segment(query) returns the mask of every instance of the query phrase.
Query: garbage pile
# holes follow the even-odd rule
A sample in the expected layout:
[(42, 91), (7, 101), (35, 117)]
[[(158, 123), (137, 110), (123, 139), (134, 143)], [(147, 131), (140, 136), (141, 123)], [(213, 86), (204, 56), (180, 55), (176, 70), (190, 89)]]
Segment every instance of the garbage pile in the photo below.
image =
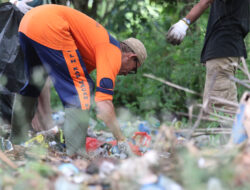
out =
[[(91, 124), (88, 129), (88, 133), (86, 141), (86, 150), (91, 158), (100, 157), (115, 157), (120, 159), (124, 159), (128, 157), (128, 155), (125, 155), (122, 151), (118, 149), (117, 142), (111, 133), (107, 131), (107, 127), (103, 124), (104, 130), (95, 131), (95, 125), (93, 121), (90, 121)], [(156, 135), (157, 133), (158, 127), (150, 125), (147, 121), (139, 121), (131, 125), (131, 122), (122, 123), (122, 130), (129, 140), (129, 144), (130, 148), (135, 155), (141, 156), (147, 152), (150, 148), (152, 138), (150, 134), (151, 134), (153, 130)], [(44, 147), (52, 149), (55, 151), (65, 152), (65, 148), (63, 132), (61, 128), (63, 124), (64, 120), (64, 112), (60, 112), (53, 115), (54, 122), (55, 126), (49, 130), (36, 133), (36, 135), (32, 138), (23, 144), (24, 147), (29, 147), (35, 144), (39, 144)]]
[[(97, 189), (114, 190), (118, 189), (123, 190), (129, 189), (150, 190), (161, 190), (204, 189), (223, 189), (229, 189), (228, 186), (237, 187), (242, 187), (248, 177), (242, 168), (248, 166), (246, 161), (249, 152), (246, 145), (241, 155), (237, 154), (241, 147), (237, 148), (218, 147), (218, 149), (199, 149), (193, 142), (183, 143), (179, 143), (175, 131), (167, 126), (162, 125), (158, 130), (157, 135), (150, 135), (146, 133), (146, 137), (139, 135), (139, 144), (142, 136), (142, 143), (150, 142), (149, 147), (144, 144), (148, 149), (140, 155), (135, 154), (131, 157), (121, 159), (110, 152), (114, 146), (106, 147), (110, 141), (98, 144), (100, 139), (111, 140), (108, 131), (102, 136), (100, 131), (96, 132), (96, 141), (92, 142), (96, 147), (92, 147), (95, 153), (104, 150), (103, 156), (96, 156), (89, 160), (83, 159), (72, 159), (64, 154), (60, 154), (59, 150), (51, 152), (50, 145), (47, 141), (46, 136), (48, 131), (38, 134), (44, 136), (45, 144), (33, 141), (21, 153), (25, 158), (15, 157), (10, 157), (11, 150), (3, 152), (17, 165), (17, 169), (11, 171), (6, 165), (3, 173), (0, 173), (1, 184), (2, 188), (9, 186), (12, 188), (17, 185), (19, 188), (32, 189), (45, 189), (49, 186), (52, 189)], [(229, 172), (230, 176), (224, 176), (223, 171)], [(51, 129), (50, 134), (58, 130)], [(14, 175), (17, 181), (11, 181)], [(140, 134), (145, 134), (145, 132), (136, 131)], [(147, 138), (149, 136), (151, 137), (151, 141)], [(232, 167), (228, 169), (228, 164)], [(233, 173), (238, 175), (233, 177)], [(60, 135), (60, 132), (55, 133)]]
[[(129, 157), (117, 148), (117, 142), (104, 124), (98, 121), (91, 119), (86, 142), (86, 148), (89, 158), (71, 158), (66, 155), (62, 128), (64, 121), (64, 112), (53, 113), (54, 127), (49, 130), (37, 133), (26, 142), (18, 146), (13, 146), (9, 140), (0, 137), (1, 149), (4, 154), (0, 156), (2, 165), (0, 169), (5, 172), (0, 172), (0, 189), (13, 189), (17, 187), (20, 189), (49, 189), (61, 190), (68, 189), (125, 190), (129, 189), (150, 190), (160, 190), (205, 189), (210, 190), (243, 189), (248, 187), (250, 176), (247, 171), (250, 167), (249, 161), (250, 157), (248, 134), (248, 125), (244, 121), (249, 117), (246, 117), (246, 106), (243, 111), (239, 111), (233, 126), (232, 135), (233, 143), (215, 147), (209, 146), (200, 146), (201, 142), (204, 138), (199, 137), (207, 135), (199, 135), (206, 130), (198, 129), (198, 137), (194, 137), (190, 140), (186, 139), (186, 130), (178, 130), (174, 127), (162, 124), (156, 119), (148, 121), (142, 120), (138, 120), (134, 122), (128, 121), (120, 121), (122, 131), (129, 140), (129, 145), (132, 151), (133, 155)], [(17, 180), (14, 180), (14, 175)]]

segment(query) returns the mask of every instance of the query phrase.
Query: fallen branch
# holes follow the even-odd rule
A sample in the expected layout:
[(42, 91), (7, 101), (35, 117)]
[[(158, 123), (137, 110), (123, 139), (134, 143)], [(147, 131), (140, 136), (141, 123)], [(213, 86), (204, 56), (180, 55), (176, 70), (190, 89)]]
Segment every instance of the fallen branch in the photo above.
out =
[(232, 133), (230, 132), (205, 132), (203, 133), (193, 133), (191, 137), (194, 138), (192, 137), (196, 137), (206, 135), (223, 135), (221, 134), (225, 135), (229, 135)]
[[(216, 135), (225, 134), (230, 135), (232, 130), (228, 128), (209, 128), (207, 129), (195, 129), (191, 136), (191, 137), (195, 137), (205, 135)], [(182, 129), (180, 130), (175, 130), (176, 133), (184, 134), (182, 135), (185, 136), (191, 131), (188, 129)]]
[(202, 119), (203, 115), (203, 113), (208, 104), (208, 100), (205, 100), (205, 102), (203, 102), (202, 108), (200, 110), (199, 114), (195, 123), (192, 128), (191, 128), (189, 133), (188, 134), (186, 138), (187, 138), (189, 141), (191, 137), (196, 128), (198, 127)]
[[(208, 114), (215, 117), (220, 118), (226, 120), (233, 121), (235, 120), (231, 117), (224, 116), (211, 112), (205, 112)], [(234, 111), (226, 110), (221, 108), (217, 108), (217, 107), (215, 108), (216, 112), (222, 112), (230, 114), (234, 114), (235, 116), (236, 112)], [(195, 104), (194, 106), (202, 108), (202, 105), (200, 104)], [(192, 118), (192, 116), (190, 117), (189, 115), (189, 118)]]
[(236, 67), (243, 72), (243, 74), (247, 76), (248, 78), (248, 73), (246, 72), (244, 68), (239, 65)]
[[(227, 123), (229, 123), (227, 121), (216, 119), (214, 119), (206, 117), (201, 117), (202, 120), (210, 121), (214, 122)], [(188, 118), (189, 114), (181, 112), (176, 112), (176, 114), (184, 116), (187, 116)], [(197, 115), (193, 115), (193, 118), (198, 118), (198, 116)]]
[(250, 81), (248, 80), (240, 80), (245, 83), (250, 83)]
[[(237, 112), (236, 111), (228, 110), (222, 109), (224, 108), (215, 107), (215, 109), (217, 112), (221, 112), (229, 114), (234, 114), (234, 116)], [(202, 105), (200, 104), (196, 104), (197, 107), (202, 107)]]
[(230, 105), (235, 107), (238, 108), (239, 104), (235, 102), (230, 101), (222, 98), (211, 96), (210, 99), (213, 100), (217, 101), (221, 103)]
[(249, 89), (250, 89), (250, 85), (246, 84), (246, 82), (240, 80), (232, 76), (228, 75), (229, 79)]
[(179, 89), (192, 94), (201, 96), (202, 95), (194, 91), (180, 86), (170, 82), (154, 76), (155, 75), (149, 74), (143, 74), (144, 77), (150, 78), (156, 80), (165, 84), (172, 87)]
[[(233, 130), (230, 128), (199, 128), (194, 131), (196, 132), (230, 132)], [(181, 130), (176, 130), (176, 132), (180, 131), (181, 132), (186, 132), (184, 131), (188, 132), (190, 130), (188, 129), (179, 129)]]
[[(143, 74), (144, 77), (150, 78), (158, 81), (174, 88), (176, 88), (180, 90), (182, 90), (189, 93), (203, 97), (202, 96), (201, 94), (194, 91), (181, 86), (175, 84), (170, 82), (154, 76), (155, 75), (149, 74)], [(238, 104), (234, 102), (221, 98), (211, 96), (209, 99), (214, 100), (215, 100), (224, 104), (233, 105), (231, 106), (238, 107)]]
[(0, 149), (0, 159), (10, 166), (11, 168), (15, 169), (19, 168), (4, 154)]
[(230, 121), (234, 121), (235, 120), (229, 117), (219, 115), (214, 113), (208, 112), (208, 114), (209, 114), (220, 119), (222, 119)]
[[(190, 139), (194, 131), (199, 125), (201, 121), (202, 120), (204, 119), (203, 114), (203, 113), (206, 109), (207, 106), (210, 99), (213, 100), (215, 100), (224, 104), (232, 105), (233, 106), (238, 108), (238, 104), (234, 102), (221, 98), (209, 96), (203, 102), (202, 108), (200, 110), (199, 114), (195, 123), (191, 129), (190, 128), (190, 132), (187, 136), (187, 139)], [(201, 94), (194, 91), (180, 86), (172, 83), (168, 81), (166, 81), (151, 74), (143, 74), (144, 77), (150, 78), (158, 81), (167, 85), (184, 91), (195, 95), (202, 96)], [(229, 75), (228, 76), (230, 80), (238, 80), (239, 82), (239, 79), (237, 79)], [(220, 120), (216, 122), (228, 123), (227, 122), (223, 122), (223, 120)], [(222, 119), (222, 116), (216, 115), (218, 117), (221, 119)], [(249, 86), (250, 89), (250, 85), (248, 85), (244, 83), (245, 86)], [(229, 120), (232, 121), (232, 119)], [(224, 117), (223, 119), (225, 119)]]

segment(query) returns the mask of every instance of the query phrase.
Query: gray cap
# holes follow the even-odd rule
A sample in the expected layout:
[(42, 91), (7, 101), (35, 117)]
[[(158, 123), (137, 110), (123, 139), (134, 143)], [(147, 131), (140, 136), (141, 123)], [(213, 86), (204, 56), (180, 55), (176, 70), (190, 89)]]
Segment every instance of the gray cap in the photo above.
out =
[(135, 38), (129, 38), (123, 41), (123, 43), (124, 43), (132, 49), (137, 56), (138, 59), (140, 64), (142, 65), (145, 60), (147, 57), (147, 52), (145, 47), (141, 41)]

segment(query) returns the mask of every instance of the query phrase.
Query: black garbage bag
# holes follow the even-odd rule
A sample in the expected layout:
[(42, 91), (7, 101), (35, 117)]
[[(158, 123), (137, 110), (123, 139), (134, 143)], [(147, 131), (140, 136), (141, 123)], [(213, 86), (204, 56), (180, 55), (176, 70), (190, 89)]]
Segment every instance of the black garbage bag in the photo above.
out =
[(14, 93), (19, 91), (19, 89), (23, 86), (25, 81), (24, 68), (23, 55), (20, 46), (18, 36), (18, 28), (23, 15), (15, 6), (10, 3), (2, 3), (0, 6), (0, 113), (1, 123), (10, 124), (11, 120), (11, 116), (14, 96)]
[(4, 124), (10, 125), (11, 124), (12, 110), (14, 98), (14, 93), (10, 94), (6, 94), (0, 93), (0, 123), (1, 125)]
[(18, 36), (18, 28), (21, 20), (24, 14), (20, 12), (17, 7), (16, 7), (10, 3), (2, 3), (0, 6), (0, 64), (0, 93), (9, 94), (14, 92), (18, 92), (20, 88), (24, 85), (25, 80), (24, 69), (23, 57), (20, 46)]

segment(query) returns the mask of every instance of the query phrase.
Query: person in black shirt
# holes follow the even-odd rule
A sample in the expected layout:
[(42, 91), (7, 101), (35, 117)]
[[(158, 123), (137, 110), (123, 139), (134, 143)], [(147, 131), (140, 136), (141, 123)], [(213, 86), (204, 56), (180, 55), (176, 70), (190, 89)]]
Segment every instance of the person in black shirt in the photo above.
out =
[(187, 15), (187, 16), (179, 21), (170, 28), (167, 35), (167, 41), (174, 45), (178, 45), (183, 41), (190, 24), (196, 21), (209, 6), (211, 6), (210, 12), (204, 44), (201, 55), (201, 62), (206, 64), (206, 79), (203, 100), (203, 102), (209, 99), (209, 103), (206, 111), (210, 112), (217, 107), (223, 108), (229, 110), (235, 110), (235, 108), (229, 105), (224, 104), (209, 98), (210, 97), (219, 97), (233, 102), (237, 102), (237, 90), (235, 82), (230, 80), (228, 76), (234, 76), (237, 66), (242, 58), (246, 58), (247, 56), (244, 40), (249, 31), (249, 26), (250, 18), (249, 20), (250, 0), (200, 0), (191, 10)]

